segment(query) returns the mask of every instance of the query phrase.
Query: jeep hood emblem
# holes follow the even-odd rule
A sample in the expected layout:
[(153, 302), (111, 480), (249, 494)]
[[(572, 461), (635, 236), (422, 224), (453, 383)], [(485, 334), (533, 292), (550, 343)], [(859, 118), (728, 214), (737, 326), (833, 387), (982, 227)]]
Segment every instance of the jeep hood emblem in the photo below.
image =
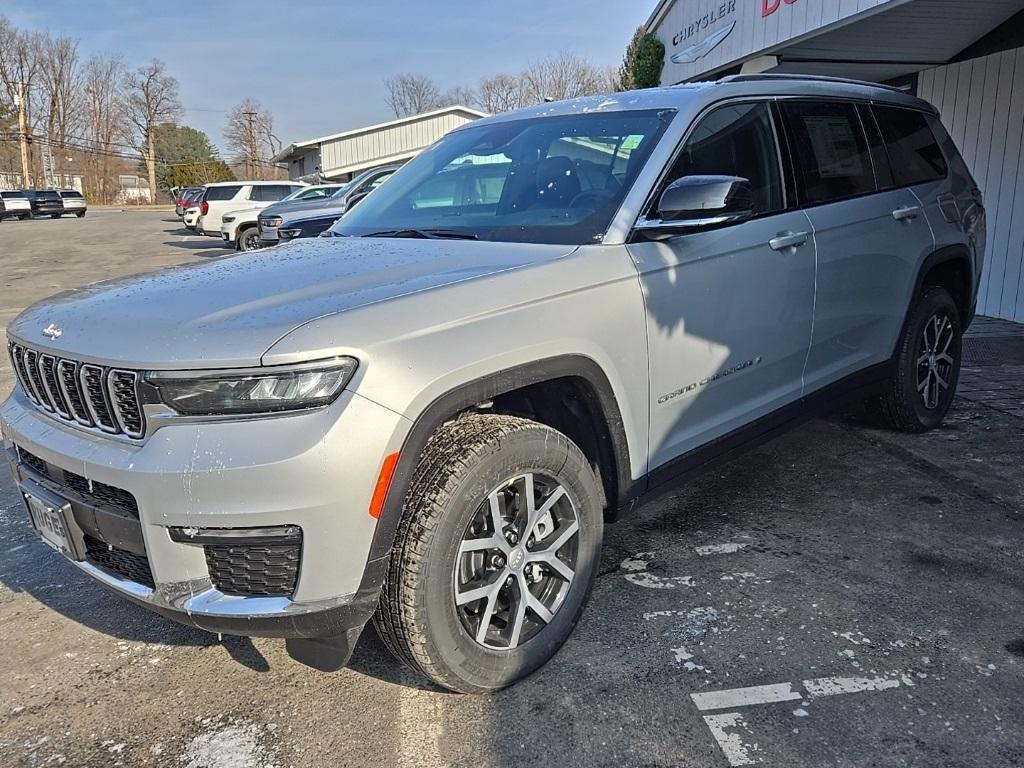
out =
[(42, 334), (47, 337), (54, 340), (58, 338), (63, 334), (63, 330), (58, 326), (51, 322), (46, 328), (42, 329)]

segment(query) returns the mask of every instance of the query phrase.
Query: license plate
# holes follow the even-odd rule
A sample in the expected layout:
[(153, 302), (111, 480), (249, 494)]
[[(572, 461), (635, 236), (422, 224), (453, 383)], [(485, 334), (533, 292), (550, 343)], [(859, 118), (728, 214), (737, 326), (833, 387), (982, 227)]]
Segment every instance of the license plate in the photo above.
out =
[(56, 508), (27, 492), (23, 491), (23, 496), (25, 500), (32, 523), (44, 542), (69, 558), (75, 558), (67, 528), (65, 512), (69, 505), (60, 508)]

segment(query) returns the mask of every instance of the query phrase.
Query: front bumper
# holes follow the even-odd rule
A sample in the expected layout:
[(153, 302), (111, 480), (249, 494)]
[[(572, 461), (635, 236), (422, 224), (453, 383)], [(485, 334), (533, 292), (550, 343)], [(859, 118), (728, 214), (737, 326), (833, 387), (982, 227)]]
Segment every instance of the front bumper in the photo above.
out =
[[(179, 622), (213, 632), (244, 635), (299, 638), (332, 637), (365, 623), (374, 610), (386, 562), (368, 560), (376, 521), (367, 513), (382, 459), (405, 439), (405, 419), (348, 391), (326, 409), (273, 418), (167, 425), (138, 442), (106, 438), (56, 421), (38, 411), (18, 390), (0, 408), (0, 419), (17, 480), (41, 483), (51, 492), (73, 501), (75, 497), (17, 458), (14, 445), (62, 473), (74, 473), (94, 483), (125, 490), (135, 496), (142, 542), (152, 577), (151, 587), (90, 559), (72, 562), (82, 571), (124, 597)], [(297, 525), (303, 532), (298, 581), (291, 597), (224, 594), (211, 582), (203, 547), (172, 541), (169, 528), (248, 528)], [(75, 518), (90, 513), (73, 504)], [(116, 546), (116, 537), (105, 537), (104, 543)]]

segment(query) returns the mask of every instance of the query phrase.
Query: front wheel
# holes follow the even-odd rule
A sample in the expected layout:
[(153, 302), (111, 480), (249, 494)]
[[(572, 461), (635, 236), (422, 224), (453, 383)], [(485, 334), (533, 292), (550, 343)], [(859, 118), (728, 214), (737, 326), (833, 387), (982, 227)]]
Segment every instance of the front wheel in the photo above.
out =
[(241, 251), (250, 251), (259, 248), (259, 235), (258, 228), (254, 227), (250, 227), (243, 230), (238, 234), (237, 239), (238, 249)]
[(469, 415), (443, 426), (430, 440), (417, 467), (403, 511), (375, 622), (379, 635), (398, 658), (442, 686), (458, 692), (479, 693), (505, 688), (545, 664), (567, 640), (585, 605), (598, 568), (603, 524), (601, 494), (596, 476), (578, 446), (551, 427), (524, 419), (499, 415)]
[(880, 400), (880, 415), (885, 425), (899, 431), (918, 433), (934, 429), (942, 423), (953, 401), (961, 368), (962, 338), (961, 321), (957, 307), (948, 291), (940, 287), (930, 287), (921, 295), (911, 313), (898, 346), (896, 370)]

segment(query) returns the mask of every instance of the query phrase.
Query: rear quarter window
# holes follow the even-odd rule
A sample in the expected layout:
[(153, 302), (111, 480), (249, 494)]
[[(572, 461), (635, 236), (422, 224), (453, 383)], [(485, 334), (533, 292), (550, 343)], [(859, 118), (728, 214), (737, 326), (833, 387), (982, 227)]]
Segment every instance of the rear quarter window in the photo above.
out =
[(942, 179), (947, 175), (948, 165), (924, 114), (912, 109), (874, 105), (873, 110), (888, 153), (895, 183), (900, 186), (908, 186)]
[(241, 189), (241, 185), (231, 186), (211, 187), (207, 188), (204, 198), (206, 202), (215, 201), (228, 201), (233, 199)]

